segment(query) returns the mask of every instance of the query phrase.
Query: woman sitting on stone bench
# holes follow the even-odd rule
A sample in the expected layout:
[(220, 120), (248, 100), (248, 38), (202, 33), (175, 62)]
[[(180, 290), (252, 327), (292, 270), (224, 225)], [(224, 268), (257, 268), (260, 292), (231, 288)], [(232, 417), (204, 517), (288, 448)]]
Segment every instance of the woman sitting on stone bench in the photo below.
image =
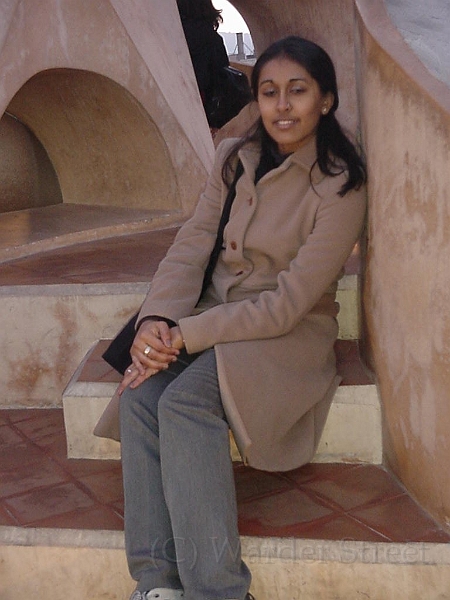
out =
[[(214, 166), (193, 217), (181, 228), (171, 249), (160, 265), (140, 313), (131, 354), (133, 359), (120, 387), (121, 436), (125, 499), (125, 541), (130, 574), (138, 583), (131, 599), (242, 600), (250, 597), (250, 571), (241, 558), (234, 484), (228, 432), (230, 426), (244, 461), (257, 469), (281, 471), (298, 467), (312, 459), (338, 382), (333, 346), (338, 333), (335, 291), (345, 262), (361, 232), (365, 213), (365, 167), (355, 148), (342, 131), (335, 117), (338, 97), (334, 67), (326, 51), (309, 41), (293, 36), (274, 43), (260, 56), (253, 70), (252, 88), (261, 116), (243, 139), (223, 141), (217, 149)], [(203, 281), (222, 217), (225, 232), (219, 238), (218, 258), (209, 263), (210, 277)], [(222, 208), (235, 197), (228, 220)], [(234, 195), (232, 186), (238, 172)]]

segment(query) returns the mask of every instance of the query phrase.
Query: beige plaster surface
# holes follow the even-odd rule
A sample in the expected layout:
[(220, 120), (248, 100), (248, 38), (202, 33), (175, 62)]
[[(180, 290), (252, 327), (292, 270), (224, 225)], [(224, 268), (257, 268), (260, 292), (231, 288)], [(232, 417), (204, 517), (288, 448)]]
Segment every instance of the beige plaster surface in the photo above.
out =
[(42, 145), (29, 129), (10, 115), (4, 114), (0, 121), (0, 213), (19, 210), (32, 207), (38, 207), (57, 204), (62, 202), (62, 197), (55, 171)]
[(176, 6), (175, 0), (136, 0), (130, 3), (109, 1), (90, 3), (87, 11), (84, 4), (68, 0), (12, 1), (0, 3), (0, 116), (6, 110), (30, 129), (42, 144), (55, 168), (64, 202), (157, 208), (180, 209), (186, 214), (191, 213), (212, 161), (213, 145), (202, 107)]
[[(253, 577), (251, 591), (258, 600), (352, 600), (360, 598), (371, 600), (407, 599), (412, 600), (446, 600), (450, 586), (449, 552), (445, 545), (421, 543), (413, 544), (390, 544), (346, 541), (332, 542), (317, 540), (243, 537), (242, 542), (243, 557), (251, 569)], [(0, 528), (0, 597), (4, 600), (15, 600), (27, 596), (32, 588), (35, 599), (76, 600), (83, 598), (91, 600), (125, 600), (135, 586), (128, 574), (123, 547), (123, 534), (118, 532), (89, 532), (65, 530), (21, 530), (17, 528)]]
[[(0, 287), (1, 310), (0, 315), (0, 350), (5, 358), (0, 365), (0, 405), (12, 407), (17, 406), (41, 407), (61, 405), (63, 392), (88, 350), (100, 339), (111, 339), (139, 307), (148, 289), (149, 283), (81, 284), (39, 285), (39, 278), (34, 285), (6, 286)], [(353, 321), (348, 322), (345, 317), (352, 312), (345, 307), (348, 301), (352, 307), (356, 301), (356, 290), (346, 289), (340, 298), (342, 309), (339, 319), (340, 330), (348, 333), (353, 328)], [(345, 276), (339, 284), (345, 288), (350, 286)]]
[(387, 18), (383, 3), (376, 0), (356, 0), (359, 10), (361, 94), (364, 138), (369, 167), (369, 223), (366, 280), (364, 302), (370, 351), (379, 383), (385, 426), (386, 458), (398, 476), (423, 507), (444, 525), (450, 526), (450, 472), (447, 464), (450, 451), (450, 412), (449, 407), (450, 365), (450, 175), (449, 162), (450, 134), (450, 90), (431, 75), (413, 54)]
[[(340, 386), (333, 400), (324, 430), (313, 462), (325, 463), (348, 462), (363, 462), (371, 464), (382, 464), (382, 435), (380, 403), (375, 385)], [(120, 459), (120, 444), (116, 441), (94, 436), (92, 431), (115, 391), (117, 384), (109, 382), (80, 382), (76, 372), (61, 396), (62, 400), (67, 441), (68, 458)], [(235, 460), (241, 460), (239, 452), (232, 438), (231, 454)]]
[(0, 367), (0, 387), (2, 391), (0, 402), (3, 406), (37, 407), (60, 406), (64, 389), (89, 348), (100, 338), (112, 338), (128, 319), (133, 315), (140, 305), (148, 288), (146, 283), (121, 286), (108, 285), (92, 287), (86, 285), (70, 286), (71, 292), (67, 293), (67, 286), (46, 286), (43, 290), (36, 286), (17, 288), (11, 293), (1, 287), (0, 336), (0, 348), (3, 358)]

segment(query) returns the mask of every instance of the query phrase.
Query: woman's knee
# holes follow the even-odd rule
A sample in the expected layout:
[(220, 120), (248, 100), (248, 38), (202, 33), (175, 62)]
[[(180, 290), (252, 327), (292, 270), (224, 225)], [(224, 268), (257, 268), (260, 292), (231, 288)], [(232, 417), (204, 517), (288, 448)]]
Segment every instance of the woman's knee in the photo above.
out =
[(122, 425), (139, 418), (141, 419), (150, 414), (156, 418), (159, 395), (154, 393), (150, 386), (146, 385), (147, 382), (143, 382), (141, 385), (134, 389), (129, 388), (129, 387), (124, 390), (120, 398), (120, 420)]

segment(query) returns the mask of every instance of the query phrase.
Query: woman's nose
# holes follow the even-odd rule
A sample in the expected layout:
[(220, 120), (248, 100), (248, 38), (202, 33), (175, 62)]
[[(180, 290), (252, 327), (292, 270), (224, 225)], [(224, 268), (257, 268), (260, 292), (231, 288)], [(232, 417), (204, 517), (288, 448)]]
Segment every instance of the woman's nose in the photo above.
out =
[(290, 109), (291, 107), (288, 98), (286, 94), (280, 94), (278, 101), (277, 107), (279, 111), (286, 111)]

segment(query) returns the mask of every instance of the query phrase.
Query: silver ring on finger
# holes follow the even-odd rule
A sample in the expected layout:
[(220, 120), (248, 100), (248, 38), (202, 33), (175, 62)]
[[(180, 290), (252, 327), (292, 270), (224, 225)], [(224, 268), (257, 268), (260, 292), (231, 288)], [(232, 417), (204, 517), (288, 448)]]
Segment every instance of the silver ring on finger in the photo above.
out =
[(153, 348), (149, 345), (147, 345), (144, 350), (144, 355), (148, 356), (150, 352), (151, 352)]

